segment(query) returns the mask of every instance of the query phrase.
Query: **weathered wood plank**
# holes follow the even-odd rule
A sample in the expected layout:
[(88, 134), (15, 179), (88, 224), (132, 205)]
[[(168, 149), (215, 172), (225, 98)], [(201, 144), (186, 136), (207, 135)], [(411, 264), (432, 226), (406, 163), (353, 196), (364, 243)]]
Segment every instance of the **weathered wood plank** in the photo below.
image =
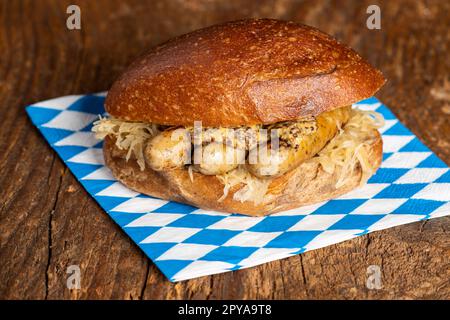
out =
[[(300, 21), (320, 28), (353, 47), (384, 72), (389, 81), (379, 96), (410, 129), (448, 163), (450, 158), (450, 131), (448, 35), (450, 21), (446, 15), (450, 8), (449, 1), (379, 1), (382, 12), (382, 30), (369, 30), (365, 27), (366, 9), (372, 1), (294, 1), (204, 1), (47, 1), (2, 1), (0, 11), (0, 115), (2, 122), (0, 130), (0, 298), (95, 299), (99, 298), (152, 299), (194, 298), (201, 299), (242, 298), (314, 299), (337, 298), (450, 298), (449, 269), (449, 217), (397, 227), (254, 268), (171, 284), (107, 216), (85, 192), (28, 121), (23, 107), (32, 102), (62, 95), (106, 90), (126, 65), (147, 48), (171, 37), (209, 24), (248, 17), (273, 17)], [(65, 8), (74, 2), (82, 8), (82, 31), (68, 31), (65, 26)], [(383, 286), (382, 290), (368, 290), (365, 285), (367, 267), (372, 264), (381, 266)], [(81, 290), (66, 289), (67, 267), (74, 264), (81, 267)]]

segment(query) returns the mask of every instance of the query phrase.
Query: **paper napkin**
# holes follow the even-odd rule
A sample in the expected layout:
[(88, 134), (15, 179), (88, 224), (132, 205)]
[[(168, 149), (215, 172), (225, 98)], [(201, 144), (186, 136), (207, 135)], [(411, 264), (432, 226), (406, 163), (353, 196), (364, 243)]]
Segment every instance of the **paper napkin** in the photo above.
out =
[(157, 266), (170, 281), (177, 281), (244, 268), (283, 258), (343, 241), (374, 231), (421, 220), (450, 215), (450, 172), (448, 166), (442, 161), (402, 124), (387, 107), (375, 98), (365, 100), (357, 104), (360, 109), (381, 112), (387, 121), (381, 131), (384, 143), (382, 166), (366, 185), (336, 199), (263, 217), (253, 217), (202, 210), (191, 206), (150, 197), (130, 190), (115, 179), (104, 163), (101, 141), (97, 140), (91, 130), (93, 122), (104, 112), (104, 93), (89, 95), (67, 96), (37, 103), (26, 108), (32, 121), (83, 186), (108, 214)]

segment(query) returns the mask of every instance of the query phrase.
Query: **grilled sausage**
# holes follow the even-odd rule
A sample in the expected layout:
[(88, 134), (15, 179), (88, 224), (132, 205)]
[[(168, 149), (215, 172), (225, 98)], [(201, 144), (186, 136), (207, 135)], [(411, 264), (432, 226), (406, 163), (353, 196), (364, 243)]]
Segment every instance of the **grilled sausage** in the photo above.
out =
[(246, 166), (249, 171), (254, 175), (258, 177), (274, 177), (279, 176), (293, 169), (319, 152), (335, 135), (338, 131), (340, 127), (348, 121), (350, 115), (351, 107), (344, 107), (320, 114), (317, 118), (303, 121), (277, 123), (269, 128), (272, 137), (275, 129), (279, 140), (279, 148), (274, 148), (272, 144), (268, 145), (266, 149), (258, 150), (254, 149), (250, 151), (249, 160)]
[[(233, 147), (222, 143), (218, 143), (212, 142), (203, 147), (201, 151), (202, 156), (201, 160), (199, 164), (195, 164), (196, 169), (203, 174), (208, 175), (214, 175), (223, 174), (236, 168), (240, 164), (244, 164), (246, 152), (242, 149)], [(197, 161), (195, 154), (194, 156), (194, 161)]]
[(194, 132), (195, 129), (192, 127), (188, 128), (194, 144), (197, 143), (193, 140), (201, 138), (202, 143), (205, 145), (212, 142), (224, 143), (233, 147), (242, 149), (249, 150), (257, 146), (257, 144), (267, 141), (267, 130), (261, 130), (263, 125), (255, 125), (253, 126), (244, 126), (231, 128), (221, 127), (202, 128), (197, 137)]
[(191, 143), (188, 131), (183, 128), (170, 128), (160, 133), (148, 141), (148, 142), (145, 148), (145, 157), (146, 161), (152, 169), (158, 171), (180, 167), (186, 164), (190, 163)]

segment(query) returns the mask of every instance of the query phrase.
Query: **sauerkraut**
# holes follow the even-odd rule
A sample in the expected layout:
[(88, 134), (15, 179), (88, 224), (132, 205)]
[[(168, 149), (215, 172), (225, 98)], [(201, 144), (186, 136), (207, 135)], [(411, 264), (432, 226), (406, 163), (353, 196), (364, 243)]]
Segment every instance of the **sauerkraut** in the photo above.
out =
[[(381, 114), (373, 111), (364, 111), (354, 108), (351, 112), (350, 120), (343, 127), (339, 127), (337, 135), (315, 156), (307, 161), (316, 161), (326, 173), (333, 174), (337, 168), (341, 171), (336, 184), (336, 189), (345, 184), (356, 166), (360, 166), (362, 173), (361, 184), (365, 183), (370, 176), (375, 172), (369, 160), (367, 152), (368, 148), (374, 141), (372, 131), (384, 126), (384, 120)], [(102, 139), (109, 135), (116, 139), (115, 144), (119, 150), (127, 150), (126, 158), (127, 162), (133, 154), (141, 170), (145, 170), (144, 148), (146, 141), (160, 132), (158, 125), (149, 123), (124, 121), (113, 118), (101, 118), (94, 123), (93, 130), (97, 138)], [(224, 174), (215, 176), (224, 184), (223, 194), (218, 201), (223, 201), (228, 195), (230, 190), (237, 185), (243, 185), (233, 195), (233, 200), (243, 202), (252, 200), (256, 205), (262, 202), (272, 180), (271, 178), (259, 178), (254, 176), (246, 170), (245, 165), (239, 165), (237, 168)], [(194, 182), (193, 165), (186, 166), (190, 180)]]
[(222, 202), (228, 195), (230, 189), (239, 184), (243, 184), (243, 186), (233, 194), (233, 200), (242, 202), (249, 201), (253, 201), (256, 205), (262, 202), (267, 191), (270, 183), (272, 179), (266, 179), (258, 178), (254, 176), (247, 171), (242, 165), (237, 168), (231, 171), (221, 175), (216, 175), (219, 179), (224, 185), (223, 193), (222, 197), (217, 201)]
[(116, 139), (115, 144), (119, 150), (127, 150), (126, 159), (128, 161), (132, 154), (135, 158), (142, 172), (145, 168), (144, 148), (146, 140), (156, 135), (159, 131), (157, 125), (149, 123), (124, 121), (113, 118), (104, 118), (100, 117), (94, 124), (92, 130), (98, 139), (104, 139), (107, 135), (111, 135)]
[[(374, 172), (375, 168), (372, 167), (369, 160), (366, 147), (371, 145), (374, 141), (372, 131), (381, 127), (384, 125), (384, 119), (382, 115), (373, 111), (364, 111), (356, 109), (352, 109), (350, 118), (343, 128), (340, 127), (337, 135), (314, 157), (307, 161), (317, 161), (324, 171), (333, 175), (336, 169), (340, 169), (340, 173), (335, 187), (338, 188), (346, 183), (355, 167), (359, 165), (361, 167), (362, 175), (360, 182), (363, 185)], [(261, 179), (252, 175), (246, 170), (244, 166), (239, 166), (238, 168), (225, 174), (217, 176), (224, 185), (223, 194), (219, 201), (223, 201), (228, 195), (231, 188), (239, 184), (243, 184), (242, 188), (235, 192), (233, 196), (233, 200), (244, 202), (245, 201), (252, 201), (256, 204), (262, 203), (272, 179), (268, 178)]]
[(324, 171), (331, 174), (335, 171), (336, 167), (340, 168), (340, 174), (336, 184), (337, 189), (346, 183), (355, 167), (359, 165), (362, 171), (361, 184), (364, 184), (373, 173), (375, 168), (372, 167), (368, 158), (367, 147), (372, 144), (373, 130), (380, 128), (384, 125), (384, 119), (381, 114), (373, 111), (363, 111), (355, 108), (353, 109), (349, 120), (344, 127), (340, 129), (338, 135), (333, 138), (316, 156), (311, 159), (314, 161), (318, 161)]

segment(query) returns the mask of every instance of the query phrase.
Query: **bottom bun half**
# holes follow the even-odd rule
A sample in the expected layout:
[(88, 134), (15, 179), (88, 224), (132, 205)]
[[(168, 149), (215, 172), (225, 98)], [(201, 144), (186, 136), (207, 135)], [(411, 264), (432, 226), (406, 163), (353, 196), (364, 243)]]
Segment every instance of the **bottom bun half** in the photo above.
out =
[[(155, 171), (147, 167), (143, 172), (132, 158), (126, 162), (124, 152), (116, 147), (113, 138), (106, 137), (104, 145), (104, 152), (105, 162), (117, 179), (128, 187), (138, 192), (163, 199), (184, 203), (206, 210), (211, 210), (257, 216), (262, 216), (324, 201), (337, 197), (354, 189), (360, 185), (362, 174), (361, 168), (357, 165), (343, 185), (337, 188), (335, 187), (340, 175), (340, 169), (336, 169), (333, 174), (326, 173), (316, 161), (305, 162), (293, 170), (280, 177), (273, 179), (263, 201), (259, 204), (249, 201), (242, 202), (233, 200), (233, 194), (243, 186), (234, 186), (223, 201), (218, 201), (223, 194), (224, 184), (215, 176), (209, 176), (194, 172), (194, 178), (192, 182), (186, 169), (176, 169), (164, 171)], [(369, 154), (369, 162), (373, 168), (379, 168), (382, 158), (382, 140), (378, 131), (373, 130), (372, 144), (365, 149)]]

